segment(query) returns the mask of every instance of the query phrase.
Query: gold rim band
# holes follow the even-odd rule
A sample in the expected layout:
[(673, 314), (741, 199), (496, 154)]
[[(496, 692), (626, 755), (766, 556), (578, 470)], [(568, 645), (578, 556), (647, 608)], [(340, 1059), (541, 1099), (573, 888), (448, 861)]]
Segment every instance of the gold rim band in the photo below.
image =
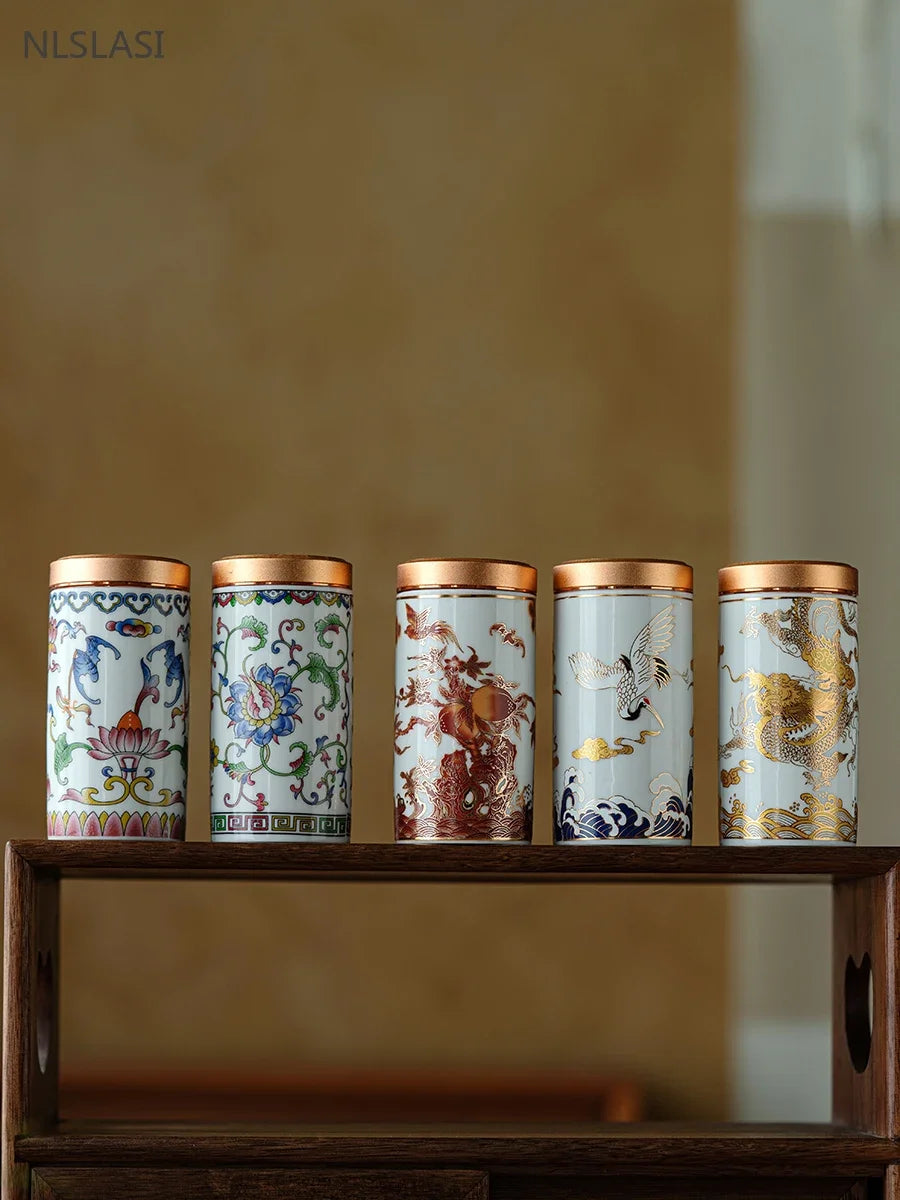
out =
[(59, 558), (50, 564), (50, 589), (83, 585), (145, 586), (190, 591), (190, 566), (177, 559), (114, 554), (110, 555), (78, 555)]
[(465, 558), (455, 559), (436, 559), (417, 559), (399, 564), (397, 570), (397, 592), (430, 588), (470, 588), (476, 590), (505, 590), (535, 594), (537, 586), (537, 570), (532, 566), (518, 561)]
[(212, 587), (217, 588), (242, 586), (253, 587), (272, 585), (311, 585), (349, 589), (352, 585), (352, 565), (343, 559), (317, 556), (287, 555), (268, 555), (264, 556), (231, 556), (215, 561), (212, 565)]
[(816, 562), (796, 560), (777, 560), (729, 564), (718, 571), (718, 590), (720, 595), (750, 592), (796, 591), (825, 592), (856, 596), (858, 591), (858, 570), (848, 564), (839, 562)]
[(557, 565), (553, 570), (553, 584), (555, 593), (594, 589), (658, 589), (693, 593), (693, 571), (692, 566), (677, 560), (618, 559), (610, 560), (575, 560)]

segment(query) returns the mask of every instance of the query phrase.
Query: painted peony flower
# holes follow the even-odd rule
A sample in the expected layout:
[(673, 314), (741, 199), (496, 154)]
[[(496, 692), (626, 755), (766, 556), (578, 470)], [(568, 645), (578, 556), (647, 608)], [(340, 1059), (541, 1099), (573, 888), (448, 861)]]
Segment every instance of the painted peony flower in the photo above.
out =
[(291, 690), (292, 680), (283, 670), (273, 670), (269, 665), (263, 665), (248, 674), (243, 674), (230, 685), (230, 696), (227, 708), (228, 719), (234, 727), (235, 738), (263, 746), (293, 731), (300, 700)]

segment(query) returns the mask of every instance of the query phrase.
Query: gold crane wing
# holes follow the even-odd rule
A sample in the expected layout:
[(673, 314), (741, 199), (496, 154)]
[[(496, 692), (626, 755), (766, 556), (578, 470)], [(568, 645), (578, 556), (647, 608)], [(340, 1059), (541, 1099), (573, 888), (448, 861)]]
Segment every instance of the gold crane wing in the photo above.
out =
[(580, 686), (594, 690), (600, 690), (615, 685), (624, 669), (620, 661), (612, 665), (605, 664), (593, 656), (583, 651), (578, 651), (569, 656), (568, 660), (576, 681)]
[(629, 657), (635, 677), (635, 687), (638, 695), (642, 694), (653, 681), (659, 688), (669, 682), (670, 674), (667, 664), (659, 657), (672, 643), (675, 630), (675, 618), (673, 605), (669, 605), (649, 621), (637, 635), (633, 641)]

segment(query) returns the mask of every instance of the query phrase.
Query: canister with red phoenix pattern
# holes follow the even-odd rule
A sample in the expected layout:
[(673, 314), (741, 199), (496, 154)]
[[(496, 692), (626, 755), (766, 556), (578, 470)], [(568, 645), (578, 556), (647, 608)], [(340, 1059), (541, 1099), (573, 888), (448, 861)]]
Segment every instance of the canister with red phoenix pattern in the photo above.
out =
[(535, 599), (537, 576), (535, 568), (520, 562), (474, 559), (417, 559), (398, 566), (396, 631), (395, 756), (395, 830), (397, 842), (527, 842), (531, 841), (535, 719)]

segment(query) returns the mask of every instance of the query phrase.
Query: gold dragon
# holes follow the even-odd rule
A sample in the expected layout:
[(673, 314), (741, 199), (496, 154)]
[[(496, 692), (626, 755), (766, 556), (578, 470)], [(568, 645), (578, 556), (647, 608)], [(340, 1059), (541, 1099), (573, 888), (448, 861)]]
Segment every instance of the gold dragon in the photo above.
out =
[[(739, 633), (756, 638), (762, 628), (783, 651), (803, 661), (811, 672), (801, 679), (780, 671), (767, 675), (750, 669), (735, 677), (726, 663), (722, 665), (734, 682), (745, 681), (749, 686), (730, 716), (732, 738), (720, 748), (720, 757), (752, 747), (771, 761), (802, 766), (807, 784), (816, 792), (827, 788), (844, 762), (855, 763), (858, 708), (854, 662), (858, 663), (857, 634), (848, 619), (842, 600), (802, 597), (791, 600), (790, 607), (766, 613), (752, 609)], [(841, 630), (855, 642), (847, 653), (841, 646)]]

